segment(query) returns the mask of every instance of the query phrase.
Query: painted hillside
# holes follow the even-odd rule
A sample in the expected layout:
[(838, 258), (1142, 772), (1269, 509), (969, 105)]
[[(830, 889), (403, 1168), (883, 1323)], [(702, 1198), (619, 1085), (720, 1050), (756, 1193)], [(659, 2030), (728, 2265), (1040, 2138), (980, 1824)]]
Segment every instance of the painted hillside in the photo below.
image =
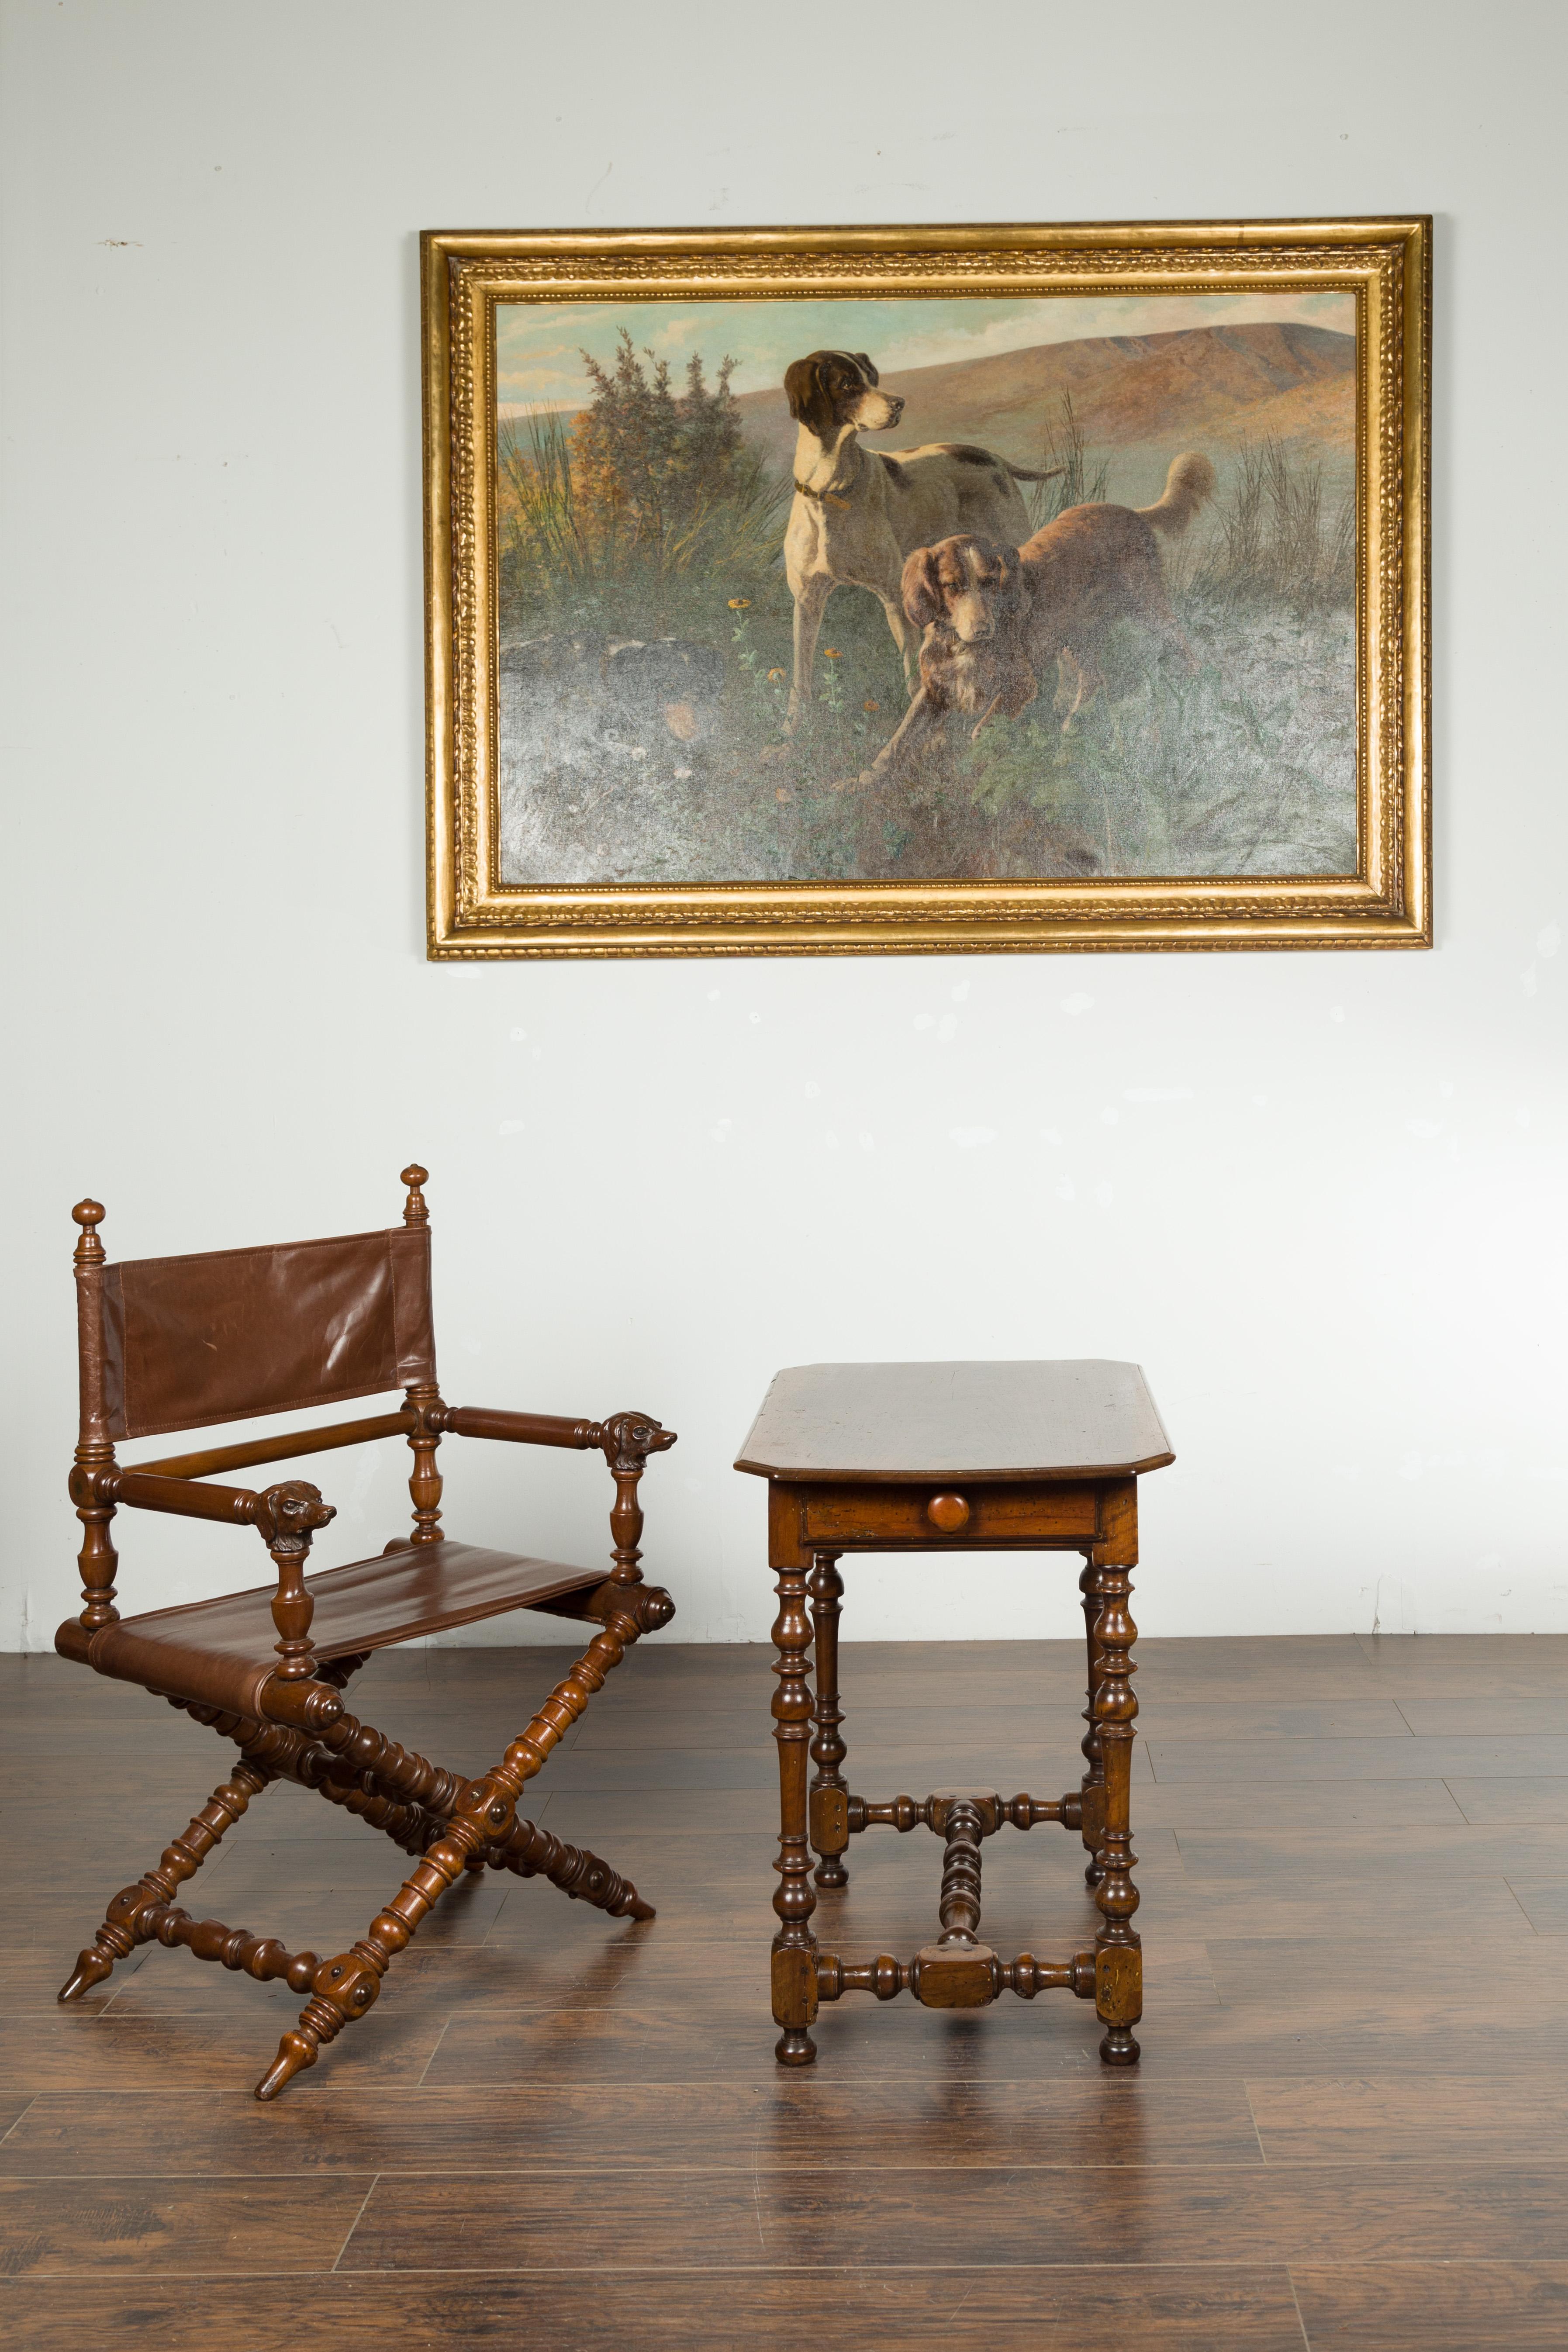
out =
[[(900, 425), (871, 445), (889, 448), (942, 439), (979, 440), (1023, 464), (1038, 458), (1046, 421), (1058, 414), (1063, 394), (1069, 394), (1087, 444), (1120, 458), (1122, 495), (1142, 488), (1138, 478), (1179, 446), (1205, 446), (1219, 459), (1245, 437), (1312, 446), (1332, 472), (1348, 466), (1353, 450), (1355, 344), (1352, 336), (1300, 324), (1258, 324), (1037, 345), (988, 357), (886, 374), (881, 381), (908, 402)], [(780, 466), (790, 463), (796, 436), (781, 388), (745, 394), (740, 399), (746, 432)]]

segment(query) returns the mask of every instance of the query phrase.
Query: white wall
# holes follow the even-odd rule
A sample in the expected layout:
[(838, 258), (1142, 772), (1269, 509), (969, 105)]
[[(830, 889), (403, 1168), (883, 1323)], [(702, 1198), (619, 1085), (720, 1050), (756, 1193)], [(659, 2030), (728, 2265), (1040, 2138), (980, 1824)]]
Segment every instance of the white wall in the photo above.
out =
[[(63, 1493), (75, 1414), (69, 1204), (89, 1188), (108, 1203), (110, 1253), (138, 1255), (390, 1222), (405, 1158), (429, 1165), (447, 1392), (458, 1400), (594, 1412), (646, 1403), (683, 1433), (650, 1475), (650, 1564), (677, 1591), (684, 1638), (758, 1639), (770, 1619), (760, 1486), (727, 1466), (773, 1369), (818, 1358), (1111, 1354), (1143, 1361), (1181, 1458), (1146, 1486), (1142, 1622), (1150, 1633), (1568, 1628), (1563, 1295), (1564, 787), (1561, 719), (1564, 335), (1559, 281), (1564, 20), (1556, 6), (1131, 5), (1094, 13), (1021, 0), (867, 13), (614, 0), (583, 11), (467, 0), (9, 0), (4, 82), (7, 745), (13, 832), (6, 1234), (12, 1267), (2, 1644), (43, 1647), (74, 1601), (74, 1523)], [(1436, 952), (432, 966), (424, 962), (416, 231), (426, 226), (1258, 216), (1436, 212)], [(853, 1571), (847, 1633), (1066, 1631), (1076, 1562), (947, 1571), (889, 1561)], [(452, 1444), (448, 1499), (458, 1531), (545, 1550), (600, 1543), (601, 1474), (590, 1462)], [(130, 1607), (264, 1574), (250, 1538), (121, 1517)], [(316, 1465), (342, 1512), (323, 1559), (374, 1549), (402, 1522), (397, 1448)]]

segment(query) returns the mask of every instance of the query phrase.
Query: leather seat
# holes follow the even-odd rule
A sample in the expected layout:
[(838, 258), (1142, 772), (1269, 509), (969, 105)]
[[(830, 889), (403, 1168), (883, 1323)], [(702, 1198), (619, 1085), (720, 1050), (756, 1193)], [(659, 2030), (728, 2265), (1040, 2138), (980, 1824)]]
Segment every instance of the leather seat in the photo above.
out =
[[(605, 1572), (447, 1540), (432, 1544), (396, 1544), (377, 1556), (306, 1578), (306, 1589), (315, 1603), (310, 1630), (313, 1653), (322, 1661), (372, 1651), (525, 1606), (547, 1607), (552, 1601), (593, 1591), (605, 1582)], [(277, 1667), (277, 1631), (271, 1612), (276, 1584), (117, 1621), (92, 1634), (87, 1660), (100, 1673), (189, 1701), (255, 1718), (264, 1715), (259, 1690)]]

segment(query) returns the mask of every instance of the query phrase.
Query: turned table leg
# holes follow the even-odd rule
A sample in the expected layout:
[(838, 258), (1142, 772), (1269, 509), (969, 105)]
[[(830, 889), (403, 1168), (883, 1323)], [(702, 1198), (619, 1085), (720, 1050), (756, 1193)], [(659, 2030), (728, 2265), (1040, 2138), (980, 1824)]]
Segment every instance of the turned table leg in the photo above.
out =
[(819, 1888), (843, 1887), (849, 1879), (844, 1855), (848, 1843), (847, 1783), (840, 1769), (847, 1753), (840, 1727), (844, 1717), (839, 1705), (838, 1629), (843, 1583), (834, 1553), (817, 1553), (809, 1580), (816, 1672), (815, 1735), (809, 1746), (815, 1769), (809, 1790), (810, 1843), (819, 1858), (814, 1879)]
[(1127, 1604), (1131, 1586), (1128, 1565), (1097, 1559), (1090, 1577), (1099, 1609), (1096, 1629), (1100, 1676), (1095, 1696), (1095, 1722), (1103, 1751), (1104, 1817), (1102, 1840), (1097, 1858), (1102, 1873), (1095, 1894), (1102, 1922), (1096, 1939), (1096, 2009), (1106, 2030), (1099, 2047), (1103, 2061), (1110, 2065), (1130, 2065), (1137, 2062), (1141, 2049), (1131, 2029), (1142, 2015), (1142, 1958), (1140, 1939), (1131, 1923), (1141, 1901), (1131, 1874), (1135, 1859), (1131, 1843), (1130, 1801), (1131, 1763), (1137, 1705), (1129, 1679), (1134, 1670), (1129, 1654), (1137, 1631)]
[(811, 1627), (805, 1612), (806, 1571), (803, 1566), (784, 1566), (775, 1571), (780, 1610), (772, 1631), (778, 1653), (773, 1670), (779, 1679), (772, 1705), (779, 1762), (781, 1807), (780, 1852), (775, 1866), (781, 1881), (772, 1901), (780, 1924), (772, 1944), (773, 2015), (782, 2029), (774, 2053), (781, 2064), (797, 2066), (811, 2063), (816, 2048), (807, 2029), (817, 2012), (816, 1944), (809, 1922), (816, 1906), (807, 1832), (807, 1752), (812, 1712), (808, 1669)]
[(1101, 1670), (1096, 1630), (1100, 1606), (1093, 1590), (1092, 1555), (1087, 1555), (1079, 1583), (1085, 1623), (1087, 1654), (1087, 1702), (1084, 1717), (1088, 1728), (1080, 1746), (1086, 1767), (1081, 1787), (1081, 1838), (1088, 1855), (1084, 1876), (1089, 1889), (1097, 1887), (1103, 1874), (1098, 1857), (1103, 1833), (1105, 1778), (1102, 1746), (1094, 1711)]

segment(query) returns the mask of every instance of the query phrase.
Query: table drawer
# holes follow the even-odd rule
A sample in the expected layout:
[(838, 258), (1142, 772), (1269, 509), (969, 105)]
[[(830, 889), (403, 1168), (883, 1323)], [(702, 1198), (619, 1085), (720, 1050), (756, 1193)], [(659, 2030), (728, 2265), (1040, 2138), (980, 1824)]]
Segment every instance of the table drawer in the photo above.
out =
[(799, 1490), (804, 1541), (930, 1548), (1000, 1548), (1009, 1544), (1090, 1542), (1095, 1538), (1097, 1490), (1093, 1483), (982, 1482), (970, 1485), (932, 1480), (909, 1486), (802, 1486)]

